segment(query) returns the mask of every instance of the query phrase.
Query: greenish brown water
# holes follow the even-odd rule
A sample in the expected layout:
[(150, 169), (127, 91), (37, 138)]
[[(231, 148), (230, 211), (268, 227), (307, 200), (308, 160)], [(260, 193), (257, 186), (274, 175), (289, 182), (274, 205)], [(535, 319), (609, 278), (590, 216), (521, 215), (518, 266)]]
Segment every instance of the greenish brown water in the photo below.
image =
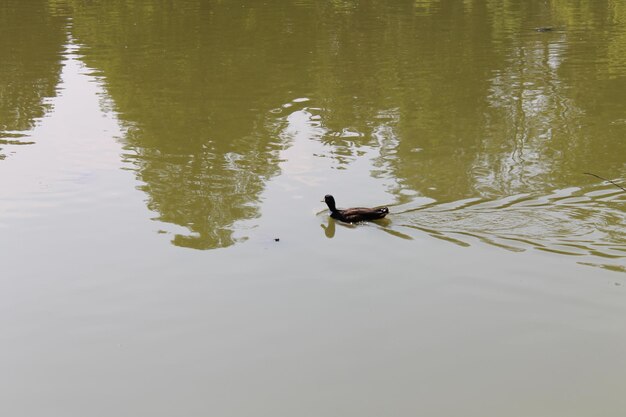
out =
[[(1, 414), (15, 416), (322, 415), (355, 416), (624, 415), (626, 362), (626, 192), (586, 171), (626, 186), (626, 9), (622, 2), (508, 1), (272, 1), (135, 0), (131, 1), (1, 0), (0, 11), (0, 277)], [(376, 224), (345, 225), (329, 219), (321, 197), (332, 192), (341, 206), (389, 205), (391, 215)]]

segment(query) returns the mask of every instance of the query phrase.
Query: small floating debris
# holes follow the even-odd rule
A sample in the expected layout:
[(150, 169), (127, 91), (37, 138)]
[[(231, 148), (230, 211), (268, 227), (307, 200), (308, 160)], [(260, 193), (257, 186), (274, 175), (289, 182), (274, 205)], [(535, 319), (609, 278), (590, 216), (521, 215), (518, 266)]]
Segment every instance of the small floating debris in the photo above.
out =
[(608, 179), (601, 176), (597, 175), (593, 173), (585, 172), (583, 174), (592, 176), (607, 182), (612, 184), (624, 191), (626, 192), (626, 188), (625, 188), (614, 181)]
[(546, 27), (536, 27), (534, 30), (537, 32), (550, 32), (554, 31), (554, 28), (549, 26), (544, 26)]

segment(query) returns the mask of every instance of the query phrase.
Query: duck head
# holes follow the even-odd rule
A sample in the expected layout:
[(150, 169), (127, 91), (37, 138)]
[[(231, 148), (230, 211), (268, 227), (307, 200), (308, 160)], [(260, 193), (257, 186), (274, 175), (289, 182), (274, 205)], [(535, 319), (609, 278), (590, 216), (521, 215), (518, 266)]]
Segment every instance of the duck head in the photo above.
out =
[(337, 211), (335, 201), (333, 196), (331, 195), (326, 195), (324, 198), (324, 200), (331, 212), (335, 212)]

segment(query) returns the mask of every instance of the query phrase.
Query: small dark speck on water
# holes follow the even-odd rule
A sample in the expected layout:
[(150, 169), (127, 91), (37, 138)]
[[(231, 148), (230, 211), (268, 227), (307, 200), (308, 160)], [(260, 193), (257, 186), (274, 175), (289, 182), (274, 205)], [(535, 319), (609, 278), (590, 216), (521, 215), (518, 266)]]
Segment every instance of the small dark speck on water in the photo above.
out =
[(275, 238), (274, 240), (275, 242), (279, 242), (281, 240), (279, 238)]

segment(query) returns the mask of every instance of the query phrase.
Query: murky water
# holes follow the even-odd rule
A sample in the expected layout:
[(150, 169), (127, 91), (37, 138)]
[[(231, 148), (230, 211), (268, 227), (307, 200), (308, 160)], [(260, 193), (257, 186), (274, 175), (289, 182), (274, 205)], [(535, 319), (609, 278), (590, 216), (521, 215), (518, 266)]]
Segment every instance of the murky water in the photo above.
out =
[[(2, 0), (0, 12), (0, 413), (13, 416), (142, 416), (197, 415), (248, 416), (508, 415), (623, 416), (626, 411), (626, 273), (626, 170), (626, 6), (622, 2), (332, 1), (136, 1)], [(377, 223), (346, 225), (330, 219), (321, 197), (332, 192), (340, 207), (388, 205), (392, 214)]]

